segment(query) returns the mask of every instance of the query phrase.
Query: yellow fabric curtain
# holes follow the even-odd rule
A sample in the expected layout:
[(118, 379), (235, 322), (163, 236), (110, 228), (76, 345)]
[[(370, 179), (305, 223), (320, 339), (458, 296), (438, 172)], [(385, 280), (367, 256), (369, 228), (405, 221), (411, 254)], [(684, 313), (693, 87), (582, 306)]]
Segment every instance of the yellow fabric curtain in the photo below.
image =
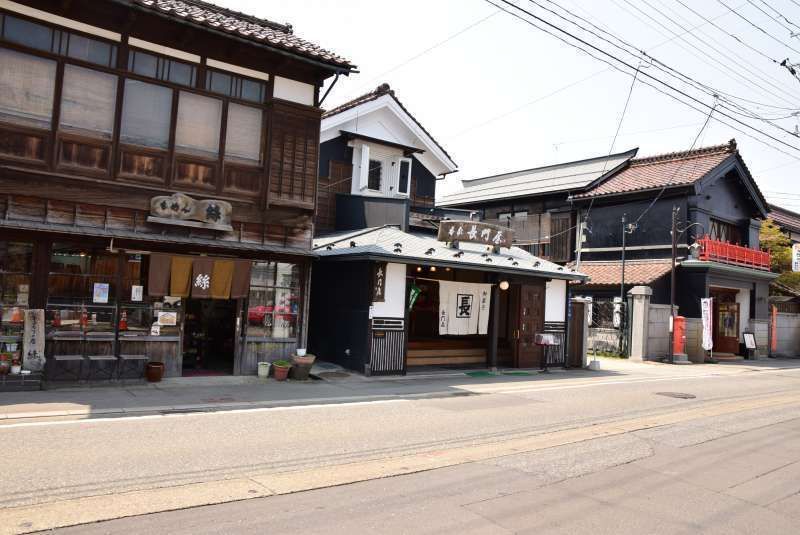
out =
[(185, 298), (189, 296), (190, 292), (190, 281), (192, 272), (193, 258), (189, 257), (173, 256), (171, 262), (170, 293), (171, 296)]
[(213, 266), (211, 282), (211, 297), (214, 299), (229, 299), (231, 295), (234, 267), (234, 260), (215, 260)]

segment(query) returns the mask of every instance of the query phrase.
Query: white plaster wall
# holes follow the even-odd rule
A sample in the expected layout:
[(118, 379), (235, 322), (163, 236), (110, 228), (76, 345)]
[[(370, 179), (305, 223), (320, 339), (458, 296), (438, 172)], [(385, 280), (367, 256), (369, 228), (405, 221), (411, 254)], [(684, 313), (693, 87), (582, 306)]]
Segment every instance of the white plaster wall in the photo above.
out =
[(315, 97), (315, 89), (313, 85), (282, 77), (276, 76), (274, 81), (273, 96), (277, 98), (306, 105), (313, 106)]
[(777, 348), (776, 353), (780, 356), (796, 356), (800, 355), (800, 314), (777, 313)]
[(651, 304), (648, 316), (648, 336), (647, 355), (649, 358), (662, 357), (668, 355), (669, 351), (669, 342), (670, 338), (669, 329), (670, 305), (659, 305)]
[(373, 317), (395, 318), (405, 318), (406, 288), (406, 268), (405, 264), (390, 263), (387, 265), (385, 297), (385, 301), (373, 303), (372, 313)]
[(566, 285), (567, 281), (563, 280), (552, 280), (546, 283), (545, 308), (545, 322), (566, 322)]

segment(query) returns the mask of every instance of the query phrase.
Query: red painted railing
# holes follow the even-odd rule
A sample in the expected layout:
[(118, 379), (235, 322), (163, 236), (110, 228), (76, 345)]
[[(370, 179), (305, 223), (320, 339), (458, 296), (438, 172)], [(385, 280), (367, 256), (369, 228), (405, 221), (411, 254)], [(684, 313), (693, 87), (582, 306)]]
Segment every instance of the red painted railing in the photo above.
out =
[(771, 270), (771, 253), (763, 251), (712, 239), (707, 236), (696, 241), (701, 246), (699, 259), (703, 261), (714, 261), (767, 271)]

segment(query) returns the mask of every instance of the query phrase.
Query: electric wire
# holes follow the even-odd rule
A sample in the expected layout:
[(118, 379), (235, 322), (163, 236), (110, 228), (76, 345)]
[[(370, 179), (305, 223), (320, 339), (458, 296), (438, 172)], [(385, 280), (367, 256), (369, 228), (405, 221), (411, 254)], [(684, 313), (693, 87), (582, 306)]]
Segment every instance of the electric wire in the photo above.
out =
[[(775, 16), (771, 15), (765, 11), (751, 0), (746, 0), (748, 4), (752, 5), (755, 8), (768, 17), (773, 20), (790, 33), (790, 38), (795, 31), (784, 24), (780, 21), (780, 15), (777, 19)], [(771, 8), (768, 4), (764, 4)]]
[[(582, 44), (603, 55), (608, 57), (631, 70), (636, 69), (631, 64), (598, 47), (546, 20), (518, 6), (507, 0), (498, 0), (511, 7), (527, 14), (534, 19)], [(605, 62), (621, 72), (626, 72), (615, 64), (600, 58), (565, 38), (558, 35), (540, 26), (515, 12), (498, 5), (492, 0), (484, 0), (511, 15), (577, 49), (581, 50), (595, 59)], [(742, 126), (791, 149), (800, 152), (800, 148), (759, 129), (732, 116), (717, 110), (718, 114)], [(642, 75), (707, 109), (711, 110), (712, 106), (693, 96), (654, 76), (642, 71)], [(675, 97), (665, 91), (661, 93)], [(688, 103), (675, 98), (686, 105)]]
[(738, 17), (746, 22), (751, 26), (755, 28), (768, 37), (774, 41), (775, 41), (798, 54), (800, 54), (800, 51), (785, 43), (771, 34), (742, 15), (737, 11), (733, 9), (721, 0), (716, 0), (716, 1)]

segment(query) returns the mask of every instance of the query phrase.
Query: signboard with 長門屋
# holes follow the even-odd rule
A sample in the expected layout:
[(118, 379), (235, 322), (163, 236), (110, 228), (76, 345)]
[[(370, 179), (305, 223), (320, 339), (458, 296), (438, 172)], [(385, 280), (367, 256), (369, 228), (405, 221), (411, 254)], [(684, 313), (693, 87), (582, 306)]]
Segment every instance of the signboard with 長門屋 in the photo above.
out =
[(442, 221), (439, 227), (437, 240), (450, 243), (455, 242), (468, 242), (479, 243), (496, 247), (511, 247), (513, 241), (514, 233), (513, 229), (509, 228), (480, 222), (451, 220), (453, 221)]

